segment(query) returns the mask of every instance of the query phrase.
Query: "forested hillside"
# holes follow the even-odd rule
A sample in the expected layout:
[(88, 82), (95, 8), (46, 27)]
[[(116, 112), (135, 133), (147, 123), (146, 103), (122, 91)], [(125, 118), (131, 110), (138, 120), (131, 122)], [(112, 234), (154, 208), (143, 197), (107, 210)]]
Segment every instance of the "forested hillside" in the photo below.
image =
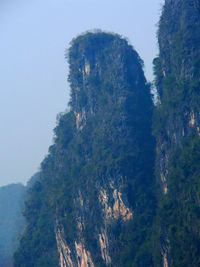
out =
[(142, 60), (130, 44), (119, 35), (97, 31), (85, 33), (72, 40), (68, 51), (70, 95), (69, 111), (60, 115), (54, 133), (54, 142), (42, 163), (40, 172), (29, 186), (28, 195), (24, 213), (27, 224), (15, 256), (14, 267), (101, 267), (105, 266), (126, 267), (200, 267), (200, 96), (200, 0), (166, 0), (163, 6), (162, 13), (158, 26), (158, 35), (159, 55), (154, 61), (155, 84), (159, 100), (153, 105), (150, 85), (144, 77)]
[(172, 1), (168, 0), (165, 3), (159, 25), (158, 35), (158, 39), (160, 51), (159, 57), (154, 61), (155, 65), (156, 84), (159, 96), (159, 102), (156, 109), (154, 123), (154, 130), (157, 141), (157, 158), (156, 163), (157, 177), (163, 192), (160, 196), (160, 203), (158, 213), (158, 220), (156, 226), (160, 243), (160, 248), (164, 266), (200, 266), (200, 236), (199, 232), (200, 222), (200, 114), (200, 0), (176, 0)]
[(154, 187), (153, 165), (154, 161), (154, 140), (151, 134), (153, 104), (150, 92), (150, 88), (145, 79), (142, 68), (142, 62), (137, 53), (128, 42), (117, 35), (100, 32), (89, 32), (78, 37), (71, 42), (71, 46), (67, 54), (70, 68), (69, 79), (71, 89), (70, 112), (61, 115), (55, 131), (54, 145), (50, 147), (49, 154), (41, 164), (41, 177), (31, 190), (25, 210), (25, 215), (28, 223), (20, 247), (15, 255), (15, 266), (40, 267), (58, 266), (59, 262), (61, 266), (152, 266), (152, 254), (150, 240), (152, 223), (155, 212), (156, 201), (153, 195)]

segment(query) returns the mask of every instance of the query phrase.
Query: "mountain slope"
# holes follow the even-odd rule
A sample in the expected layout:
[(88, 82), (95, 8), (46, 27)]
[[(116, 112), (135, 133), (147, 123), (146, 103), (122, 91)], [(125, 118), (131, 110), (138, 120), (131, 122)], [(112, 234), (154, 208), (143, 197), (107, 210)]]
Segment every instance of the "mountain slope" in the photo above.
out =
[(200, 240), (199, 230), (200, 222), (200, 183), (199, 179), (200, 175), (199, 165), (200, 125), (200, 43), (200, 0), (166, 0), (165, 3), (159, 25), (158, 37), (160, 52), (159, 56), (154, 62), (155, 66), (156, 82), (159, 96), (159, 100), (155, 114), (154, 129), (155, 135), (157, 139), (157, 176), (163, 192), (160, 196), (160, 207), (158, 215), (157, 229), (161, 230), (160, 241), (160, 246), (162, 253), (164, 266), (199, 266)]
[(28, 224), (19, 249), (15, 255), (15, 266), (39, 267), (52, 266), (95, 266), (152, 266), (152, 255), (151, 246), (149, 245), (156, 202), (153, 193), (155, 187), (153, 174), (154, 154), (154, 140), (151, 134), (152, 113), (153, 105), (150, 93), (150, 88), (145, 79), (142, 68), (142, 62), (138, 55), (126, 41), (117, 35), (100, 32), (90, 32), (73, 39), (68, 54), (68, 59), (70, 66), (69, 80), (71, 88), (71, 99), (70, 103), (71, 111), (60, 116), (58, 125), (55, 129), (55, 144), (49, 148), (49, 154), (41, 164), (41, 177), (32, 188), (26, 205), (25, 214)]
[(7, 267), (12, 266), (12, 256), (18, 245), (18, 240), (19, 236), (23, 230), (25, 225), (25, 221), (21, 213), (23, 207), (24, 201), (25, 187), (21, 184), (11, 184), (11, 185), (0, 187), (0, 267)]

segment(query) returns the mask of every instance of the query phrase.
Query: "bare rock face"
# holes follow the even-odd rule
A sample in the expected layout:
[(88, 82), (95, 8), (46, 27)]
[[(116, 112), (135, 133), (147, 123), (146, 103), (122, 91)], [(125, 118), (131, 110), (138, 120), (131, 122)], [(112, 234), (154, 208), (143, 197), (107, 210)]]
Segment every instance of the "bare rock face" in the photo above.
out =
[[(145, 79), (142, 68), (142, 62), (138, 55), (127, 41), (117, 35), (100, 32), (90, 32), (73, 39), (68, 52), (68, 59), (70, 68), (69, 79), (71, 89), (70, 112), (61, 116), (58, 125), (55, 130), (55, 144), (49, 149), (49, 154), (41, 166), (41, 179), (32, 191), (30, 199), (27, 204), (28, 224), (27, 231), (21, 245), (25, 250), (30, 259), (34, 259), (34, 253), (40, 255), (31, 262), (27, 263), (23, 266), (38, 266), (54, 266), (58, 264), (62, 267), (129, 266), (133, 264), (137, 266), (148, 266), (151, 261), (151, 252), (144, 248), (151, 232), (154, 209), (152, 192), (154, 184), (153, 168), (154, 158), (154, 141), (151, 135), (151, 124), (153, 104), (150, 93), (150, 88)], [(22, 263), (23, 253), (19, 251), (16, 257), (17, 261)], [(44, 236), (40, 233), (44, 230), (50, 241), (43, 240)], [(34, 241), (40, 245), (36, 250), (33, 246)], [(37, 195), (38, 203), (33, 200), (33, 194)], [(34, 206), (40, 207), (35, 213)], [(34, 219), (30, 214), (34, 211)]]
[(71, 267), (73, 266), (73, 262), (71, 258), (71, 251), (67, 245), (65, 240), (64, 239), (62, 235), (63, 235), (63, 229), (60, 229), (60, 228), (57, 222), (56, 225), (55, 231), (57, 244), (59, 256), (60, 262), (59, 262), (61, 267), (67, 267), (67, 266)]

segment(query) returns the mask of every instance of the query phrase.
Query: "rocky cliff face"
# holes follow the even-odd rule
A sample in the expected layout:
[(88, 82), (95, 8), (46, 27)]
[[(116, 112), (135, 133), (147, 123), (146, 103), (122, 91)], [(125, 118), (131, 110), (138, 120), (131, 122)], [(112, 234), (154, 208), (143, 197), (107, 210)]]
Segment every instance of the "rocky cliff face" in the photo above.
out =
[(15, 267), (56, 267), (122, 266), (153, 267), (200, 266), (200, 152), (200, 0), (165, 0), (158, 30), (159, 56), (154, 61), (155, 79), (158, 95), (158, 101), (155, 111), (153, 126), (156, 139), (156, 174), (160, 187), (155, 186), (154, 175), (154, 140), (151, 135), (152, 115), (153, 106), (149, 86), (146, 82), (142, 69), (142, 62), (137, 53), (127, 42), (118, 35), (99, 32), (91, 32), (81, 35), (72, 41), (67, 55), (70, 67), (69, 80), (71, 88), (70, 112), (60, 115), (55, 131), (54, 144), (49, 149), (49, 153), (42, 163), (40, 177), (30, 191), (25, 210), (27, 226), (15, 257)]
[(167, 193), (167, 183), (168, 165), (171, 154), (177, 147), (181, 145), (184, 139), (191, 135), (200, 133), (199, 102), (199, 55), (200, 45), (199, 36), (200, 32), (199, 28), (200, 24), (200, 2), (197, 0), (190, 1), (182, 0), (166, 1), (163, 10), (159, 25), (158, 38), (160, 53), (159, 57), (154, 60), (155, 65), (156, 81), (159, 96), (157, 118), (156, 123), (161, 125), (156, 127), (159, 132), (157, 136), (158, 164), (159, 173), (163, 187), (164, 193)]
[[(157, 176), (165, 196), (161, 196), (161, 207), (159, 212), (161, 232), (161, 247), (163, 258), (163, 266), (198, 266), (199, 263), (196, 249), (199, 245), (199, 237), (195, 224), (199, 226), (198, 212), (199, 202), (198, 183), (199, 170), (196, 165), (199, 160), (197, 150), (199, 146), (200, 124), (200, 102), (199, 93), (200, 85), (199, 81), (200, 75), (200, 12), (200, 0), (166, 0), (164, 5), (162, 14), (159, 25), (158, 38), (160, 52), (159, 57), (154, 60), (155, 65), (156, 82), (159, 98), (155, 115), (154, 128), (155, 134), (157, 138)], [(186, 241), (188, 245), (184, 244)]]
[(142, 69), (142, 62), (138, 55), (128, 43), (118, 35), (96, 32), (83, 34), (72, 41), (68, 54), (70, 69), (69, 79), (71, 90), (70, 112), (60, 116), (59, 123), (55, 130), (55, 144), (49, 149), (49, 154), (41, 166), (41, 178), (32, 189), (25, 212), (28, 223), (20, 248), (15, 256), (15, 266), (60, 266), (64, 267), (119, 266), (152, 266), (152, 258), (151, 247), (148, 246), (155, 209), (155, 200), (152, 193), (154, 186), (153, 170), (154, 156), (154, 141), (151, 135), (151, 118), (153, 106), (149, 86), (146, 82)]

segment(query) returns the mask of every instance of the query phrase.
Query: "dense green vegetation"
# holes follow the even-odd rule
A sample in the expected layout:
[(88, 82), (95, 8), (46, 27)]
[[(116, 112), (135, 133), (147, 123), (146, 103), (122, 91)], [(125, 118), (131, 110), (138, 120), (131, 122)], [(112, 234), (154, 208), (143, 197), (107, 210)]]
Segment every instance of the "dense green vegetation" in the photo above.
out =
[[(109, 239), (109, 252), (114, 266), (152, 266), (152, 253), (149, 244), (156, 202), (152, 192), (154, 188), (153, 170), (154, 156), (154, 141), (151, 135), (151, 117), (153, 106), (150, 91), (150, 87), (146, 82), (142, 69), (142, 62), (138, 55), (128, 43), (118, 35), (97, 32), (82, 35), (72, 41), (68, 54), (70, 69), (69, 79), (71, 87), (71, 99), (70, 103), (71, 111), (60, 116), (58, 125), (55, 129), (54, 145), (50, 147), (49, 154), (42, 163), (39, 181), (31, 188), (25, 211), (25, 215), (28, 224), (19, 249), (15, 255), (15, 266), (40, 267), (58, 265), (58, 257), (54, 230), (56, 221), (63, 227), (64, 231), (63, 235), (72, 252), (74, 258), (74, 240), (81, 240), (89, 251), (96, 266), (105, 266), (99, 247), (98, 234), (105, 225), (105, 220), (102, 208), (98, 198), (102, 186), (109, 192), (109, 185), (111, 180), (116, 188), (121, 191), (127, 204), (134, 213), (134, 219), (125, 223), (120, 217), (116, 220), (110, 220), (106, 228)], [(77, 218), (84, 220), (84, 227), (81, 233), (77, 227)], [(79, 194), (81, 194), (85, 205), (81, 207), (78, 201)], [(77, 113), (81, 119), (77, 124)], [(89, 63), (89, 71), (85, 68)], [(113, 195), (110, 191), (110, 199)]]
[[(67, 56), (70, 68), (69, 80), (71, 88), (70, 112), (60, 115), (55, 132), (54, 143), (49, 149), (49, 153), (41, 165), (40, 176), (30, 190), (25, 209), (25, 216), (27, 220), (27, 226), (19, 248), (15, 256), (15, 267), (33, 267), (58, 266), (59, 258), (56, 241), (55, 232), (58, 228), (62, 229), (62, 236), (71, 251), (70, 255), (74, 266), (78, 265), (75, 244), (81, 242), (85, 249), (90, 252), (95, 267), (111, 266), (122, 267), (149, 267), (153, 266), (188, 267), (200, 265), (200, 141), (200, 85), (199, 80), (200, 48), (200, 4), (199, 0), (176, 0), (165, 2), (158, 29), (159, 55), (154, 61), (155, 83), (158, 93), (158, 103), (153, 109), (150, 88), (145, 79), (142, 68), (142, 62), (137, 53), (126, 40), (117, 35), (100, 32), (88, 32), (72, 40)], [(106, 219), (104, 207), (99, 199), (103, 190), (107, 193), (108, 203), (113, 208), (113, 189), (122, 194), (123, 201), (133, 214), (133, 218), (127, 221), (122, 217)], [(105, 263), (100, 250), (99, 234), (105, 231), (109, 242), (106, 252), (112, 263)], [(153, 131), (157, 141), (156, 145), (151, 134), (152, 118), (154, 108)], [(157, 179), (157, 185), (154, 180), (154, 166)], [(155, 145), (157, 154), (155, 160), (154, 155)]]
[(159, 57), (154, 60), (154, 67), (159, 97), (159, 102), (156, 108), (154, 120), (154, 133), (157, 139), (157, 175), (159, 181), (162, 175), (165, 176), (168, 189), (167, 194), (158, 196), (160, 200), (157, 219), (155, 226), (158, 232), (157, 237), (160, 241), (160, 248), (161, 254), (165, 252), (167, 257), (169, 266), (199, 266), (199, 253), (200, 245), (199, 226), (200, 222), (199, 211), (200, 204), (199, 199), (200, 172), (199, 151), (200, 139), (199, 135), (200, 87), (199, 81), (200, 43), (200, 25), (199, 12), (200, 2), (195, 0), (178, 0), (174, 1), (166, 1), (163, 10), (159, 25), (158, 38), (160, 49)]
[(200, 137), (193, 137), (186, 141), (182, 147), (178, 149), (171, 160), (169, 168), (170, 171), (168, 176), (169, 184), (169, 194), (164, 198), (160, 205), (159, 216), (163, 232), (167, 233), (169, 241), (169, 247), (170, 259), (172, 266), (199, 266), (200, 262), (200, 235), (199, 231), (200, 227), (200, 171), (199, 167), (200, 165)]

